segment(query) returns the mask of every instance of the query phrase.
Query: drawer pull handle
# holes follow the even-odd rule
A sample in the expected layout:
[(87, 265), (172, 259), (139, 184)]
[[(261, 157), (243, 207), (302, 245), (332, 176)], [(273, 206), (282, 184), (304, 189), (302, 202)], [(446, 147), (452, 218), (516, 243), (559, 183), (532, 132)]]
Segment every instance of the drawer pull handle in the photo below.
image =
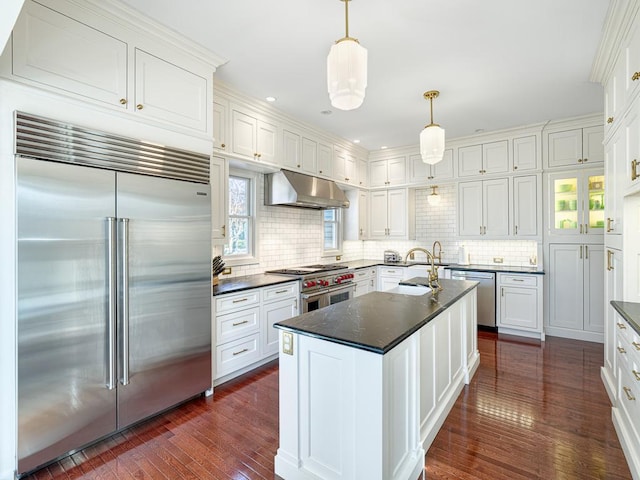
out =
[(618, 346), (617, 349), (620, 352), (618, 353), (626, 354), (626, 350), (622, 347)]
[(621, 323), (617, 323), (617, 327), (620, 329), (626, 329), (626, 326), (625, 325)]
[(631, 393), (631, 389), (627, 387), (623, 387), (623, 389), (629, 401), (634, 401), (637, 399)]
[(286, 290), (281, 290), (274, 292), (277, 294), (287, 293), (289, 291), (285, 289)]
[(633, 346), (637, 349), (636, 350), (640, 351), (640, 343), (636, 342), (632, 342)]
[(246, 352), (250, 350), (247, 348), (245, 348), (237, 352), (235, 352), (234, 351), (233, 356), (236, 356)]
[(233, 327), (249, 323), (248, 319), (243, 321), (235, 323), (232, 324)]
[(635, 370), (632, 371), (637, 381), (640, 381), (640, 372), (639, 372)]
[(631, 163), (631, 180), (634, 181), (638, 178), (637, 168), (638, 164), (638, 160), (637, 159), (633, 159)]
[(246, 298), (236, 299), (238, 300), (233, 300), (232, 304), (233, 303), (240, 303), (248, 300), (248, 298), (244, 297)]
[(522, 279), (518, 279), (514, 278), (513, 280), (512, 278), (512, 281), (519, 282), (524, 282), (524, 280)]

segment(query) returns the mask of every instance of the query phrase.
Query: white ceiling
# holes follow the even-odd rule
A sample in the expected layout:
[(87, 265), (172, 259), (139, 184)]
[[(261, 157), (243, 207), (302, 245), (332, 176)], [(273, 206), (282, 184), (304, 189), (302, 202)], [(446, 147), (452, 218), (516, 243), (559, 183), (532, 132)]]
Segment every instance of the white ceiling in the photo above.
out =
[[(125, 0), (128, 4), (161, 23), (185, 35), (229, 61), (215, 73), (225, 83), (255, 98), (276, 97), (275, 107), (295, 117), (350, 140), (361, 139), (361, 145), (370, 150), (416, 144), (420, 130), (429, 122), (429, 105), (422, 95), (427, 90), (440, 89), (440, 97), (434, 101), (434, 121), (442, 125), (448, 138), (603, 111), (603, 86), (589, 81), (592, 64), (601, 36), (609, 0), (354, 0), (349, 3), (349, 33), (368, 49), (369, 66), (365, 103), (357, 110), (345, 112), (331, 108), (326, 87), (326, 57), (332, 42), (344, 36), (344, 3), (336, 0)], [(321, 110), (333, 110), (332, 115), (322, 115)]]

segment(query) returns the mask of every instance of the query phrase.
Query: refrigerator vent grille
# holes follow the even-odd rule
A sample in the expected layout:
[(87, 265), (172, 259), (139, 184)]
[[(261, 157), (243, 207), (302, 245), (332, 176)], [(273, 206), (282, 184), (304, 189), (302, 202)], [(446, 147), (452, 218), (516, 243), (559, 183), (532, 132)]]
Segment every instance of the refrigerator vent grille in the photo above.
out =
[(16, 111), (16, 154), (39, 159), (87, 166), (208, 184), (210, 156), (152, 143), (118, 136)]

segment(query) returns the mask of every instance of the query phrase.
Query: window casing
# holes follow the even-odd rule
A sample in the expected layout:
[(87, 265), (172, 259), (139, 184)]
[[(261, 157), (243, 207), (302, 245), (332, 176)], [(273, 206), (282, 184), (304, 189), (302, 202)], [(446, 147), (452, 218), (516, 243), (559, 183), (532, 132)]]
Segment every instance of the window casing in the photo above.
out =
[(341, 208), (323, 210), (323, 255), (327, 256), (332, 255), (338, 255), (342, 253), (342, 210)]
[(257, 259), (256, 237), (257, 238), (255, 213), (256, 209), (255, 189), (256, 179), (255, 175), (250, 172), (231, 171), (229, 175), (228, 188), (228, 241), (224, 248), (223, 254), (227, 263), (235, 265), (254, 263)]

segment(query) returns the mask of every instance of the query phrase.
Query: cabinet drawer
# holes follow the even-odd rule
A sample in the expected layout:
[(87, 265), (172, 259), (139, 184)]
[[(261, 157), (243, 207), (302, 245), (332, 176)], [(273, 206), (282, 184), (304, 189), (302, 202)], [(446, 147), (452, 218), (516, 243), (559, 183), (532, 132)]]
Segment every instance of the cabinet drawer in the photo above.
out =
[(620, 366), (619, 369), (619, 379), (618, 406), (624, 413), (627, 418), (627, 421), (632, 428), (636, 437), (640, 437), (640, 382), (633, 372)]
[(237, 294), (233, 294), (223, 295), (216, 299), (216, 314), (224, 313), (246, 307), (259, 304), (260, 298), (260, 291), (257, 289), (253, 289)]
[(501, 285), (518, 286), (522, 286), (537, 287), (537, 276), (533, 275), (512, 274), (514, 275), (499, 274), (499, 282)]
[(616, 324), (615, 326), (615, 330), (618, 336), (620, 336), (628, 346), (631, 346), (635, 332), (633, 330), (630, 326), (620, 315), (616, 314), (615, 319)]
[(251, 364), (256, 361), (260, 360), (259, 337), (259, 332), (232, 342), (216, 347), (216, 378), (220, 377)]
[(260, 307), (252, 307), (254, 308), (244, 309), (238, 312), (234, 312), (223, 315), (216, 316), (216, 345), (220, 345), (258, 331), (259, 327)]
[(272, 287), (264, 288), (263, 293), (263, 301), (268, 302), (278, 300), (284, 298), (297, 297), (298, 293), (297, 283), (287, 283), (278, 285)]
[(381, 276), (395, 276), (402, 279), (404, 275), (405, 269), (404, 267), (389, 267), (383, 266), (382, 268), (381, 266), (379, 272)]
[(355, 271), (355, 279), (356, 281), (365, 279), (371, 276), (375, 276), (376, 274), (376, 269), (374, 268), (363, 268)]

